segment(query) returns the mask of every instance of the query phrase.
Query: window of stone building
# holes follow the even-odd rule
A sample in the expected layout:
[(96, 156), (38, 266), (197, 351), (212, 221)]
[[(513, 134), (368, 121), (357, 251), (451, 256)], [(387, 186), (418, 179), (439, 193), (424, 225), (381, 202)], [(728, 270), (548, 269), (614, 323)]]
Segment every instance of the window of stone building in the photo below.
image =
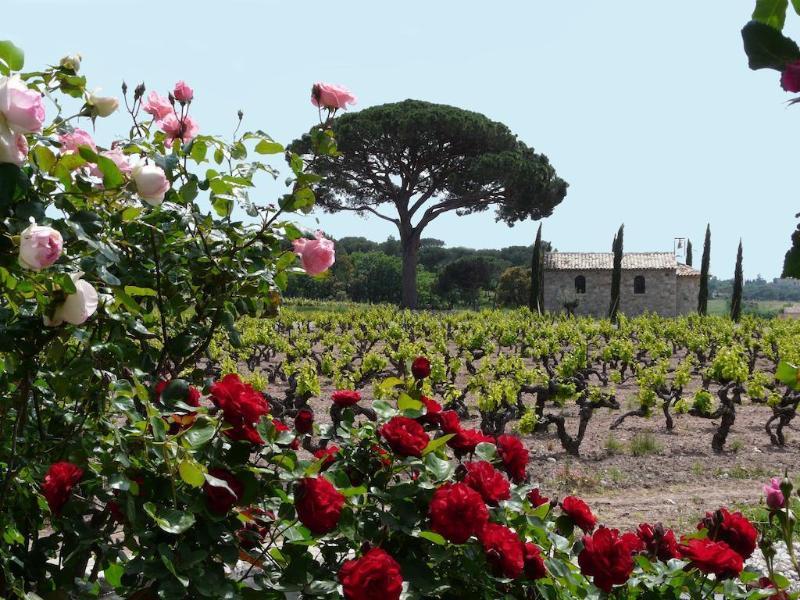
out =
[(634, 294), (644, 294), (646, 289), (645, 280), (644, 276), (639, 275), (634, 277)]
[(586, 280), (584, 275), (578, 275), (575, 279), (575, 290), (576, 294), (586, 294)]

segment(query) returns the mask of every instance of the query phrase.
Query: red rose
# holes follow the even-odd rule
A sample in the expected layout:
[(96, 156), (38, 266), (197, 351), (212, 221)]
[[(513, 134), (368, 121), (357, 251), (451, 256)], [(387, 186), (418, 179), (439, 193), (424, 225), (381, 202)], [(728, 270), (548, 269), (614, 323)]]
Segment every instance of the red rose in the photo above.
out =
[(708, 538), (714, 541), (721, 541), (725, 543), (742, 556), (744, 560), (748, 559), (756, 549), (758, 533), (754, 526), (739, 512), (731, 513), (724, 507), (714, 513), (706, 513), (706, 517), (698, 524), (698, 530), (705, 528), (708, 532)]
[(538, 507), (544, 504), (549, 503), (549, 498), (542, 496), (539, 488), (535, 488), (526, 495), (528, 500), (534, 507)]
[(800, 60), (795, 60), (785, 66), (781, 76), (781, 86), (785, 91), (795, 93), (800, 92)]
[(386, 440), (388, 444), (395, 453), (402, 456), (408, 456), (421, 457), (422, 452), (430, 441), (430, 438), (421, 425), (413, 419), (402, 416), (395, 416), (382, 426), (379, 431), (381, 436)]
[(50, 466), (41, 486), (41, 490), (47, 501), (51, 511), (55, 515), (60, 515), (64, 506), (70, 497), (72, 489), (81, 479), (84, 473), (82, 469), (72, 463), (65, 461), (61, 461), (55, 463)]
[(563, 499), (560, 506), (564, 512), (571, 520), (575, 525), (587, 533), (593, 530), (596, 524), (597, 520), (588, 505), (582, 500), (574, 496), (568, 496)]
[(457, 413), (453, 410), (448, 410), (440, 413), (438, 418), (441, 429), (445, 434), (458, 433), (461, 429), (460, 419)]
[(476, 446), (480, 443), (494, 443), (494, 438), (485, 435), (477, 429), (461, 429), (446, 443), (453, 449), (457, 455), (471, 454), (475, 452)]
[(385, 551), (377, 547), (371, 549), (358, 559), (345, 561), (340, 570), (338, 576), (343, 588), (344, 596), (347, 600), (398, 600), (401, 594), (403, 580), (399, 564)]
[(237, 374), (229, 374), (211, 386), (211, 401), (222, 410), (224, 421), (233, 427), (224, 431), (225, 434), (232, 439), (242, 441), (248, 441), (254, 444), (264, 444), (255, 427), (260, 418), (269, 413), (269, 406), (263, 396), (249, 385), (242, 382)]
[(518, 578), (522, 574), (524, 566), (524, 547), (521, 540), (515, 532), (502, 525), (491, 523), (487, 523), (480, 533), (479, 537), (488, 561), (495, 575), (512, 579)]
[(533, 543), (528, 542), (524, 544), (523, 556), (524, 558), (524, 572), (527, 578), (533, 580), (539, 579), (545, 577), (547, 573), (543, 558), (542, 558), (540, 549)]
[(506, 500), (510, 498), (510, 483), (503, 474), (498, 471), (487, 461), (479, 461), (465, 463), (467, 474), (463, 481), (467, 485), (479, 493), (486, 503), (492, 505), (496, 505), (502, 500)]
[(300, 521), (315, 535), (320, 535), (330, 532), (337, 526), (345, 500), (344, 496), (326, 479), (321, 477), (301, 479), (295, 493), (295, 507)]
[(678, 549), (677, 541), (672, 530), (666, 529), (659, 523), (655, 525), (644, 523), (639, 525), (636, 534), (644, 545), (647, 552), (650, 556), (665, 562), (669, 560), (680, 556)]
[(504, 467), (514, 482), (519, 483), (525, 479), (527, 465), (529, 458), (529, 453), (518, 437), (504, 434), (499, 436), (496, 443), (498, 453), (503, 463)]
[(351, 406), (359, 402), (361, 398), (360, 392), (353, 390), (337, 390), (331, 396), (332, 400), (336, 405), (344, 408)]
[(488, 520), (488, 511), (480, 495), (466, 484), (460, 483), (447, 483), (438, 488), (433, 494), (429, 508), (429, 513), (432, 530), (440, 534), (453, 543), (463, 544), (473, 535), (478, 535)]
[(208, 481), (203, 486), (203, 490), (206, 495), (206, 504), (211, 512), (219, 514), (227, 514), (241, 497), (244, 491), (244, 485), (230, 472), (224, 469), (212, 468), (207, 472), (212, 476), (225, 482), (231, 490), (224, 487), (211, 485)]
[(335, 462), (336, 456), (339, 452), (340, 448), (334, 445), (328, 447), (319, 449), (312, 454), (317, 460), (324, 459), (320, 469), (322, 471), (326, 470), (329, 466)]
[(584, 535), (583, 540), (584, 547), (577, 558), (582, 573), (586, 576), (591, 576), (596, 587), (609, 594), (614, 585), (621, 585), (626, 583), (634, 567), (632, 556), (632, 542), (629, 537), (620, 536), (618, 530), (602, 526), (592, 535)]
[(715, 542), (707, 538), (687, 540), (678, 546), (682, 557), (690, 562), (691, 566), (706, 574), (715, 574), (719, 579), (733, 578), (739, 575), (743, 568), (743, 558), (724, 542)]
[(436, 425), (439, 423), (442, 410), (442, 406), (435, 400), (424, 395), (420, 397), (420, 401), (425, 407), (426, 413), (416, 419), (421, 423)]
[(413, 360), (411, 367), (411, 371), (414, 378), (418, 380), (427, 378), (431, 372), (431, 366), (430, 361), (425, 357), (419, 356)]
[(311, 434), (313, 430), (314, 415), (312, 411), (304, 408), (299, 410), (294, 420), (294, 426), (296, 431), (301, 434)]

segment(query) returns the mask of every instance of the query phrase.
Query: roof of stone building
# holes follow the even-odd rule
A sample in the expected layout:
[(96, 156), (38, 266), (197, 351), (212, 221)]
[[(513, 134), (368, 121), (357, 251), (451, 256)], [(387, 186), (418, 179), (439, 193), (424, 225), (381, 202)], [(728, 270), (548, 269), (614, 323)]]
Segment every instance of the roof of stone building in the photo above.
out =
[(677, 276), (682, 277), (700, 277), (701, 273), (690, 266), (683, 264), (678, 263), (677, 268)]
[[(613, 253), (553, 252), (547, 252), (544, 258), (544, 269), (549, 270), (613, 270)], [(675, 270), (679, 266), (674, 254), (670, 252), (646, 252), (642, 253), (623, 253), (622, 268), (632, 270), (643, 270), (666, 269)]]

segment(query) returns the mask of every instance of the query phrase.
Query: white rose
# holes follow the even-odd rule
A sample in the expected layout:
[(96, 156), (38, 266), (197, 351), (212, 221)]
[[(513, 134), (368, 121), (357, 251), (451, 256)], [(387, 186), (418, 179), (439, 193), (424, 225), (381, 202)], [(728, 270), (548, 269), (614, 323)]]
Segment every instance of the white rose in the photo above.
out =
[(52, 319), (44, 316), (44, 325), (49, 326), (58, 326), (66, 322), (75, 325), (81, 325), (96, 312), (98, 304), (98, 293), (92, 285), (81, 279), (83, 273), (78, 272), (70, 275), (76, 287), (76, 293), (68, 295), (63, 303), (57, 306)]
[(0, 122), (0, 163), (11, 163), (20, 166), (27, 157), (28, 151), (28, 145), (27, 140), (23, 134), (12, 132)]
[(112, 114), (117, 110), (119, 103), (117, 99), (113, 97), (99, 96), (100, 88), (90, 93), (87, 99), (87, 103), (94, 108), (93, 112), (100, 117), (106, 117)]
[(76, 53), (77, 54), (68, 55), (62, 58), (59, 63), (61, 67), (71, 70), (76, 73), (79, 71), (81, 63), (82, 57), (80, 54)]
[(34, 221), (20, 234), (19, 264), (23, 267), (37, 272), (50, 266), (57, 261), (61, 254), (63, 247), (63, 239), (60, 232), (48, 226), (39, 226)]
[(139, 197), (152, 206), (160, 205), (163, 200), (166, 193), (170, 188), (170, 184), (163, 169), (154, 164), (141, 162), (133, 166), (132, 175)]

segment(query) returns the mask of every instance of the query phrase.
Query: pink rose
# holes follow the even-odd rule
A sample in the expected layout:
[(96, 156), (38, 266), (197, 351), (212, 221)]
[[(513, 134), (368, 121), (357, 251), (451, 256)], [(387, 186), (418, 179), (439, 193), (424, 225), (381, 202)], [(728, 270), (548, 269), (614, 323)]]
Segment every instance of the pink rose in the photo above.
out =
[(334, 241), (325, 238), (323, 232), (317, 230), (314, 241), (303, 238), (296, 239), (293, 243), (294, 252), (299, 256), (304, 270), (310, 275), (317, 275), (322, 273), (329, 269), (335, 262), (335, 258)]
[(771, 479), (770, 483), (764, 486), (763, 489), (766, 496), (766, 505), (772, 510), (777, 510), (783, 508), (785, 504), (785, 498), (780, 488), (781, 478), (776, 477)]
[(0, 114), (4, 118), (9, 129), (14, 133), (33, 133), (41, 130), (45, 116), (44, 108), (41, 95), (37, 92), (28, 88), (18, 77), (0, 77)]
[(60, 135), (58, 140), (62, 143), (61, 152), (64, 153), (77, 151), (80, 146), (87, 146), (96, 151), (96, 145), (90, 134), (83, 129), (75, 128), (72, 132)]
[(193, 89), (182, 80), (176, 83), (173, 91), (173, 95), (175, 99), (182, 103), (192, 102), (191, 101), (193, 98)]
[(27, 156), (29, 151), (27, 140), (23, 134), (19, 133), (13, 133), (0, 123), (0, 163), (10, 163), (19, 166), (23, 163)]
[(152, 206), (160, 205), (166, 193), (170, 188), (170, 184), (163, 170), (155, 164), (149, 163), (141, 163), (133, 167), (132, 172), (133, 179), (136, 186), (137, 192), (140, 198)]
[(36, 271), (50, 266), (57, 261), (61, 254), (63, 246), (63, 239), (59, 231), (47, 226), (39, 226), (34, 221), (20, 234), (20, 247), (18, 260), (21, 267)]
[(173, 107), (167, 98), (160, 96), (156, 91), (151, 91), (142, 107), (144, 111), (150, 114), (158, 121), (160, 121), (168, 115), (174, 113)]
[(348, 104), (353, 105), (356, 103), (356, 97), (346, 88), (339, 85), (319, 82), (312, 86), (312, 90), (311, 101), (314, 106), (330, 109), (345, 109)]
[(800, 60), (796, 60), (786, 65), (781, 76), (781, 86), (785, 91), (795, 93), (800, 92)]
[(45, 316), (44, 320), (45, 326), (59, 326), (65, 322), (77, 325), (83, 324), (96, 311), (98, 304), (98, 293), (92, 285), (81, 279), (83, 273), (78, 272), (70, 275), (76, 287), (76, 293), (67, 295), (64, 302), (56, 306), (52, 319)]
[[(124, 154), (120, 148), (112, 148), (112, 149), (100, 152), (100, 156), (103, 156), (112, 160), (123, 175), (130, 175), (133, 169), (128, 156)], [(103, 174), (95, 163), (90, 166), (91, 174), (102, 179)]]
[(159, 126), (166, 135), (165, 145), (170, 147), (175, 139), (180, 139), (184, 144), (198, 135), (199, 129), (197, 124), (191, 116), (187, 115), (180, 121), (174, 114), (169, 114), (164, 119), (159, 122)]

